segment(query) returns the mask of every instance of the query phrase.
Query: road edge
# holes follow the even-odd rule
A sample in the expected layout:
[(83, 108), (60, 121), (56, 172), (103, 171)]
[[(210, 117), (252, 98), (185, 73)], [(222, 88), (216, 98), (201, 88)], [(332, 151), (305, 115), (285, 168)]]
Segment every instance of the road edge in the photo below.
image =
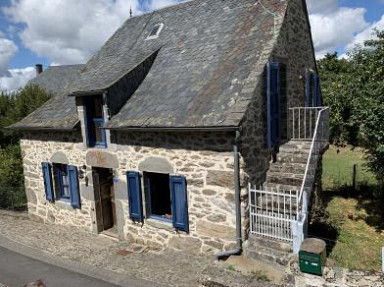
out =
[(3, 235), (0, 235), (0, 246), (14, 252), (30, 258), (74, 272), (104, 281), (104, 282), (119, 285), (125, 287), (164, 287), (164, 285), (141, 279), (133, 278), (130, 276), (99, 268), (91, 265), (56, 256), (45, 251), (28, 246), (15, 241)]

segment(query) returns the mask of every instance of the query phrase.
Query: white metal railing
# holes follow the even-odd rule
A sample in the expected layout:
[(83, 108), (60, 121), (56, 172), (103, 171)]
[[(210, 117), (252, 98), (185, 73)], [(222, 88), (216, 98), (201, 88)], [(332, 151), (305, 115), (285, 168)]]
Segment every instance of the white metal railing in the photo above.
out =
[(286, 191), (277, 189), (268, 188), (265, 186), (257, 187), (252, 188), (250, 183), (248, 188), (249, 192), (249, 201), (250, 223), (250, 233), (264, 236), (280, 240), (289, 241), (293, 241), (292, 223), (298, 219), (298, 201), (299, 191), (293, 190)]
[(313, 172), (317, 167), (318, 160), (321, 153), (328, 143), (329, 133), (329, 109), (326, 107), (321, 107), (305, 108), (299, 107), (290, 109), (292, 128), (290, 136), (292, 140), (311, 141), (311, 145), (308, 156), (302, 184), (300, 190), (285, 190), (269, 188), (267, 186), (253, 187), (249, 183), (249, 203), (250, 225), (250, 233), (280, 240), (293, 242), (294, 252), (297, 252), (304, 237), (308, 218), (307, 213), (311, 193), (315, 180), (315, 175)]
[(289, 109), (290, 113), (291, 126), (290, 135), (291, 140), (305, 140), (310, 141), (314, 138), (314, 134), (317, 120), (319, 114), (323, 107), (295, 107)]
[(329, 108), (323, 107), (316, 112), (317, 116), (315, 126), (313, 132), (313, 136), (309, 152), (306, 166), (303, 180), (300, 191), (299, 198), (299, 205), (302, 206), (302, 212), (307, 212), (308, 208), (308, 203), (310, 198), (310, 194), (314, 185), (316, 179), (314, 175), (309, 175), (310, 169), (316, 169), (317, 167), (318, 160), (322, 150), (325, 148), (328, 143), (329, 139)]
[[(313, 137), (312, 139), (305, 170), (302, 184), (299, 192), (298, 203), (300, 210), (298, 214), (298, 220), (293, 225), (294, 240), (293, 241), (293, 249), (294, 253), (298, 253), (300, 249), (300, 246), (306, 235), (308, 215), (308, 207), (312, 191), (316, 178), (316, 173), (309, 175), (310, 170), (316, 170), (317, 168), (318, 160), (322, 152), (328, 144), (329, 138), (329, 108), (325, 107), (316, 108), (316, 120), (313, 131), (311, 131)], [(295, 121), (295, 116), (292, 116), (292, 120)], [(293, 135), (295, 135), (295, 131), (293, 128)], [(309, 124), (307, 123), (303, 123), (304, 126)], [(298, 108), (301, 109), (310, 109), (308, 108)], [(300, 138), (300, 140), (306, 140), (301, 138)]]

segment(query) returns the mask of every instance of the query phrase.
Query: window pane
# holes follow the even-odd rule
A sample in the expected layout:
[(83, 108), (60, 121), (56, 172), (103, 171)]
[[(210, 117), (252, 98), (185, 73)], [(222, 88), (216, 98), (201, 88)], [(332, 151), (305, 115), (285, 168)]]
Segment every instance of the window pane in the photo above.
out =
[(63, 185), (62, 196), (64, 197), (68, 197), (69, 199), (70, 195), (69, 186), (69, 181), (67, 172), (66, 171), (62, 173), (62, 181)]
[(95, 142), (103, 142), (102, 134), (103, 130), (102, 131), (103, 123), (101, 122), (94, 122), (95, 139)]
[(168, 220), (172, 219), (171, 200), (170, 188), (169, 183), (169, 174), (150, 173), (146, 173), (146, 179), (149, 186), (147, 186), (149, 194), (150, 200), (151, 198), (150, 207), (151, 214)]
[(100, 97), (96, 97), (94, 101), (94, 117), (96, 118), (100, 118), (104, 117), (101, 115), (103, 115), (102, 111), (103, 107), (102, 98)]
[(156, 36), (160, 28), (160, 24), (156, 24), (158, 25), (155, 25), (150, 33), (149, 37), (154, 36)]

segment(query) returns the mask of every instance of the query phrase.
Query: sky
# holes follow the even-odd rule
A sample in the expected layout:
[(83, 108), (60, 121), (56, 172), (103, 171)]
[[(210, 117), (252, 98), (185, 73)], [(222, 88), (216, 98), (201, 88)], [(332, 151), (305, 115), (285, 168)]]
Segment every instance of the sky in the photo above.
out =
[[(34, 64), (41, 63), (46, 68), (51, 65), (63, 65), (85, 63), (125, 21), (129, 16), (130, 6), (135, 15), (154, 10), (183, 1), (180, 0), (35, 0), (0, 0), (0, 90), (16, 90), (24, 85), (29, 80), (35, 76)], [(321, 58), (328, 52), (337, 51), (342, 57), (357, 44), (362, 44), (365, 40), (375, 37), (372, 33), (373, 28), (384, 29), (384, 0), (307, 0), (315, 49), (317, 58)]]

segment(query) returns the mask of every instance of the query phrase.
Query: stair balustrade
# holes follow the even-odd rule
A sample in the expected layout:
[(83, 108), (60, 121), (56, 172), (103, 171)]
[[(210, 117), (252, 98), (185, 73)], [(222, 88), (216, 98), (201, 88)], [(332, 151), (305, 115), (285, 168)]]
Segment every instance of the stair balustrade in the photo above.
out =
[[(316, 171), (319, 158), (328, 145), (329, 129), (329, 109), (326, 107), (296, 107), (290, 109), (290, 136), (291, 140), (286, 144), (280, 147), (280, 153), (286, 153), (285, 157), (282, 155), (278, 166), (274, 165), (267, 176), (267, 181), (264, 185), (257, 187), (253, 187), (249, 183), (249, 197), (250, 233), (256, 235), (278, 240), (292, 243), (294, 253), (297, 253), (301, 243), (306, 235), (308, 212), (308, 206), (316, 178)], [(279, 167), (288, 176), (284, 178), (278, 177)], [(275, 186), (270, 185), (275, 182)]]

